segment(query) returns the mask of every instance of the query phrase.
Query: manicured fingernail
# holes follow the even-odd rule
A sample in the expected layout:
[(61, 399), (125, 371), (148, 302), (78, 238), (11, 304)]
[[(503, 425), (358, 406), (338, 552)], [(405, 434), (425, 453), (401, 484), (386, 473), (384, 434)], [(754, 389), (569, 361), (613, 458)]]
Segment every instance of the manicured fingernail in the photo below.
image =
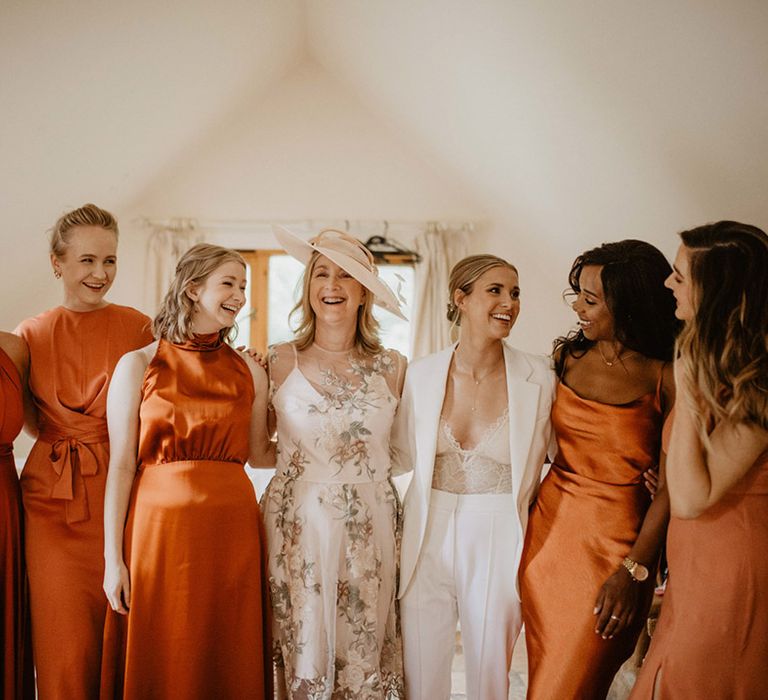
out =
[(597, 614), (599, 610), (599, 607), (596, 606), (593, 610), (593, 614)]

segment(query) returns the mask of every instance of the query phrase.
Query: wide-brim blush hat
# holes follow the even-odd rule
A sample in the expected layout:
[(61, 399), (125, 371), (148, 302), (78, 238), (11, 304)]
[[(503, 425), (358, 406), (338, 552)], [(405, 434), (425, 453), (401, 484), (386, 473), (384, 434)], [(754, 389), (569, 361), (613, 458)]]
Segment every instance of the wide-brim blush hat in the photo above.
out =
[(378, 269), (374, 262), (372, 254), (359, 240), (339, 230), (329, 228), (321, 230), (319, 234), (308, 240), (302, 238), (282, 225), (273, 225), (273, 232), (278, 242), (287, 253), (305, 265), (309, 263), (314, 252), (323, 255), (344, 270), (373, 294), (375, 304), (389, 311), (403, 320), (408, 320), (401, 311), (399, 299), (392, 290), (378, 275)]

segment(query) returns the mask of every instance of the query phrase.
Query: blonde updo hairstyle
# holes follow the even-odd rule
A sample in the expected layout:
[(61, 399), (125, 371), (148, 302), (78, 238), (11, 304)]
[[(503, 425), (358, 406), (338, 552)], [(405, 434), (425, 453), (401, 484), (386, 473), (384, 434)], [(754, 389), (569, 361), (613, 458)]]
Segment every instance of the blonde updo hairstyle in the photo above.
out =
[[(162, 338), (175, 343), (182, 343), (193, 338), (192, 323), (195, 306), (188, 293), (193, 287), (204, 284), (207, 278), (222, 265), (229, 262), (236, 262), (246, 268), (245, 259), (236, 251), (212, 244), (202, 243), (191, 247), (181, 258), (176, 266), (175, 277), (162, 303), (159, 311), (152, 323), (152, 330), (155, 338)], [(235, 325), (219, 330), (220, 340), (225, 341), (230, 340), (236, 336), (237, 330)]]
[(486, 271), (499, 267), (505, 267), (519, 274), (516, 267), (502, 258), (489, 254), (480, 254), (466, 257), (459, 261), (453, 268), (450, 274), (449, 285), (449, 300), (447, 306), (447, 318), (452, 325), (452, 329), (461, 325), (461, 313), (456, 303), (456, 294), (459, 290), (468, 296), (472, 291), (475, 283)]
[[(302, 290), (301, 297), (290, 313), (290, 317), (297, 316), (298, 322), (294, 335), (295, 346), (299, 351), (307, 349), (314, 341), (316, 330), (316, 316), (310, 302), (310, 285), (313, 272), (318, 260), (322, 255), (315, 251), (306, 266), (302, 280)], [(355, 337), (355, 346), (360, 354), (373, 355), (380, 353), (383, 349), (379, 336), (379, 324), (373, 315), (374, 293), (362, 285), (364, 292), (363, 302), (358, 309)]]
[(50, 233), (50, 254), (60, 259), (65, 254), (72, 235), (72, 230), (77, 227), (86, 226), (96, 226), (112, 232), (117, 239), (119, 234), (117, 221), (111, 213), (91, 203), (87, 203), (81, 207), (65, 214), (58, 219)]

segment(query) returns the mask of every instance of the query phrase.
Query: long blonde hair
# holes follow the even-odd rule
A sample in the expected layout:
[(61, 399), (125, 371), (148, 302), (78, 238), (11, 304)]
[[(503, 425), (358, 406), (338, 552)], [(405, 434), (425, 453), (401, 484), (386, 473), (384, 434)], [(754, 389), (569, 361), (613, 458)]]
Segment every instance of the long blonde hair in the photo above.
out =
[[(310, 284), (313, 271), (320, 256), (319, 252), (313, 252), (312, 257), (306, 266), (302, 279), (302, 290), (301, 297), (290, 313), (290, 317), (297, 316), (299, 321), (294, 334), (294, 342), (297, 350), (303, 350), (307, 348), (314, 342), (316, 330), (316, 316), (310, 302)], [(373, 315), (374, 295), (371, 291), (364, 287), (365, 292), (363, 302), (358, 309), (355, 338), (355, 344), (359, 353), (373, 355), (381, 352), (383, 348), (378, 334), (380, 325)]]
[[(211, 244), (201, 243), (190, 248), (181, 258), (176, 266), (175, 277), (152, 323), (152, 330), (155, 337), (178, 343), (193, 339), (192, 318), (194, 310), (194, 303), (187, 293), (193, 286), (203, 284), (210, 275), (223, 264), (230, 262), (236, 262), (246, 267), (245, 261), (237, 251)], [(234, 325), (228, 328), (222, 328), (219, 332), (221, 341), (232, 340), (238, 331)]]
[(757, 227), (730, 221), (723, 221), (686, 231), (680, 234), (689, 255), (694, 315), (686, 324), (678, 339), (677, 348), (691, 395), (698, 397), (697, 412), (700, 432), (704, 438), (714, 422), (725, 421), (732, 424), (745, 423), (768, 429), (768, 236)]
[(112, 232), (117, 239), (119, 234), (117, 221), (111, 213), (91, 203), (87, 203), (81, 207), (66, 213), (57, 220), (50, 232), (50, 253), (58, 258), (63, 256), (69, 243), (72, 229), (81, 226), (96, 226)]

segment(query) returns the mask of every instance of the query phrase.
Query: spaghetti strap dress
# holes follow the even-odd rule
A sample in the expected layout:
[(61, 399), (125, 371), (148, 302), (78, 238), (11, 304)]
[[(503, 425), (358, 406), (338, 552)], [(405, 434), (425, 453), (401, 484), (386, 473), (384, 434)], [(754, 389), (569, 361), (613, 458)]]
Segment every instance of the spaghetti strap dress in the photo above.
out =
[(388, 386), (387, 377), (395, 373), (398, 356), (390, 350), (366, 359), (342, 356), (338, 363), (317, 366), (311, 383), (300, 366), (293, 344), (271, 350), (270, 362), (274, 379), (275, 363), (290, 363), (293, 367), (271, 397), (277, 420), (278, 453), (276, 473), (262, 499), (268, 536), (270, 586), (274, 620), (278, 672), (285, 674), (288, 697), (297, 700), (325, 700), (347, 698), (378, 700), (404, 697), (402, 645), (396, 610), (396, 582), (399, 557), (399, 501), (390, 477), (389, 437), (398, 401)]
[(768, 450), (756, 462), (724, 498), (693, 520), (671, 517), (667, 537), (669, 576), (660, 616), (653, 635), (650, 648), (631, 695), (631, 700), (650, 700), (653, 696), (656, 677), (660, 674), (657, 700), (699, 700), (703, 698), (727, 698), (735, 700), (763, 700), (768, 697), (768, 560), (765, 555), (768, 550)]
[(528, 698), (532, 700), (605, 699), (614, 676), (624, 661), (632, 654), (652, 598), (653, 576), (640, 585), (640, 604), (633, 624), (612, 639), (605, 640), (595, 633), (596, 616), (592, 613), (599, 590), (607, 578), (617, 570), (635, 542), (651, 500), (642, 478), (643, 472), (658, 463), (663, 418), (660, 403), (660, 381), (657, 390), (627, 404), (615, 405), (584, 399), (560, 381), (551, 415), (559, 450), (531, 509), (520, 571), (521, 598), (528, 653), (529, 679)]
[(0, 592), (0, 697), (10, 700), (30, 699), (35, 697), (32, 660), (27, 581), (25, 568), (22, 535), (21, 494), (13, 454), (12, 443), (19, 433), (23, 423), (22, 389), (20, 377), (13, 362), (4, 351), (0, 348), (0, 584), (3, 588)]
[(38, 414), (39, 436), (27, 459), (20, 479), (25, 517), (25, 544), (30, 593), (33, 647), (39, 700), (70, 698), (87, 700), (98, 697), (102, 643), (106, 605), (102, 587), (104, 571), (103, 501), (109, 455), (106, 419), (106, 399), (110, 378), (121, 355), (151, 343), (150, 319), (132, 308), (111, 304), (93, 311), (77, 312), (60, 306), (22, 322), (15, 332), (26, 340), (30, 354), (29, 386)]
[(141, 394), (137, 474), (133, 486), (124, 535), (124, 554), (131, 581), (131, 602), (127, 617), (109, 610), (105, 632), (102, 697), (106, 699), (156, 700), (271, 699), (271, 664), (265, 581), (265, 559), (263, 529), (255, 492), (243, 467), (249, 455), (249, 429), (254, 393), (252, 376), (244, 360), (216, 334), (197, 336), (184, 344), (161, 340), (144, 376)]

